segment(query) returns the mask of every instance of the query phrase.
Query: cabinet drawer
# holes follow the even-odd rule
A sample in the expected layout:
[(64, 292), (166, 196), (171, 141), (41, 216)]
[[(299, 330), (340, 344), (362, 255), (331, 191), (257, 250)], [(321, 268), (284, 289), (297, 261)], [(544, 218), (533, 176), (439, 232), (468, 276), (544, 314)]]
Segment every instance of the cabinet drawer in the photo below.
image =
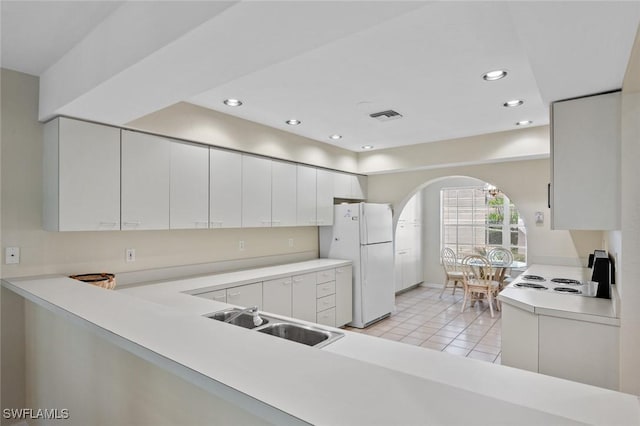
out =
[(226, 289), (227, 303), (245, 307), (257, 306), (260, 310), (262, 307), (262, 281), (261, 282), (255, 283), (229, 288)]
[(335, 281), (335, 269), (328, 269), (330, 270), (326, 270), (317, 272), (317, 283), (322, 283), (331, 281)]
[(317, 299), (317, 312), (320, 312), (335, 307), (335, 294), (331, 294), (333, 295), (326, 296), (319, 299)]
[(336, 310), (335, 308), (331, 308), (317, 313), (317, 321), (316, 321), (318, 324), (330, 326), (335, 327), (335, 320)]
[(335, 293), (336, 287), (335, 281), (330, 281), (332, 282), (322, 283), (317, 285), (317, 298), (321, 298)]
[(197, 294), (197, 296), (203, 298), (217, 301), (222, 302), (226, 302), (226, 290), (224, 289), (220, 289), (222, 290), (217, 290), (204, 293)]

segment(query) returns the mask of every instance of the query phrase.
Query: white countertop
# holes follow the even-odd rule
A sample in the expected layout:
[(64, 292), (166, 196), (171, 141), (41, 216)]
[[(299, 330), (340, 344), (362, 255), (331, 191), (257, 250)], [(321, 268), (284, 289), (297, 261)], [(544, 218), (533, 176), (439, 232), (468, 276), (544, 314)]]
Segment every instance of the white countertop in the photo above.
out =
[[(150, 360), (187, 380), (205, 380), (205, 386), (211, 393), (232, 392), (240, 405), (263, 404), (272, 421), (282, 424), (300, 420), (317, 425), (356, 424), (498, 424), (539, 425), (590, 424), (623, 425), (640, 424), (640, 405), (636, 397), (573, 382), (492, 364), (342, 330), (346, 336), (320, 350), (205, 318), (201, 315), (223, 309), (229, 305), (181, 293), (208, 286), (227, 286), (236, 279), (254, 281), (260, 273), (290, 273), (307, 262), (295, 266), (284, 266), (173, 281), (115, 291), (110, 291), (83, 284), (65, 277), (41, 277), (11, 280), (2, 284), (32, 301), (90, 327), (114, 343)], [(306, 265), (327, 268), (330, 260), (320, 259)]]
[(523, 275), (539, 275), (547, 278), (559, 277), (573, 279), (583, 282), (588, 280), (590, 272), (588, 268), (548, 265), (531, 265), (526, 271), (500, 292), (498, 299), (502, 302), (536, 314), (586, 321), (615, 326), (619, 326), (620, 321), (615, 308), (615, 301), (611, 299), (605, 299), (568, 294), (561, 294), (548, 290), (540, 290), (515, 287), (514, 284), (521, 282)]

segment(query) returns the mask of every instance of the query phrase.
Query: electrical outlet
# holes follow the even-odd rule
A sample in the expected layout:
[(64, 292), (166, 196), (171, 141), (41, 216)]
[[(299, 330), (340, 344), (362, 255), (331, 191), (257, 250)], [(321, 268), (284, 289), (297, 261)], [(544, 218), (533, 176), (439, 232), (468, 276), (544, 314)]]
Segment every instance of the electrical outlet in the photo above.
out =
[(5, 264), (19, 264), (20, 262), (20, 251), (19, 247), (7, 247), (5, 251)]
[(239, 250), (241, 251), (245, 250), (245, 241), (243, 240), (239, 240)]
[(135, 257), (135, 249), (130, 248), (125, 250), (125, 258), (126, 262), (133, 262), (136, 260)]
[(288, 245), (290, 248), (294, 247), (294, 242), (293, 238), (289, 238), (288, 241)]

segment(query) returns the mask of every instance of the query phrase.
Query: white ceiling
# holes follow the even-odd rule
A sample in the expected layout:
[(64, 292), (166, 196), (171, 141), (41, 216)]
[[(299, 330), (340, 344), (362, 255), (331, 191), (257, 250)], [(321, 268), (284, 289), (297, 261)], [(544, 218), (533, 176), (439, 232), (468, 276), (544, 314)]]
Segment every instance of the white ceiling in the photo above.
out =
[[(2, 0), (2, 66), (41, 76), (40, 119), (62, 114), (120, 125), (183, 100), (357, 152), (366, 144), (379, 149), (514, 129), (516, 120), (532, 120), (534, 125), (548, 124), (549, 102), (620, 88), (640, 18), (640, 1), (536, 2), (505, 1), (437, 2), (416, 1), (330, 2), (313, 1), (185, 2), (38, 2)], [(399, 120), (378, 123), (368, 114), (392, 108), (404, 116)], [(499, 68), (508, 70), (507, 78), (490, 83), (481, 79), (483, 72)], [(524, 99), (525, 104), (508, 110), (501, 105), (509, 99)], [(235, 109), (221, 103), (230, 97), (241, 99), (245, 104)], [(295, 128), (284, 123), (291, 117), (303, 122)], [(337, 142), (327, 137), (334, 133), (344, 136)]]

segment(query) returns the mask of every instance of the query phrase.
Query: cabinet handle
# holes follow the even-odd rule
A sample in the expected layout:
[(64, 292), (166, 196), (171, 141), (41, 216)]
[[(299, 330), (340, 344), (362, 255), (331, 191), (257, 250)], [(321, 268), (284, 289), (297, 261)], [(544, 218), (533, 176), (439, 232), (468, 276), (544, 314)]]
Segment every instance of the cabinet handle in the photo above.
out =
[(285, 286), (290, 284), (289, 281), (283, 281), (282, 284), (283, 285)]
[(209, 224), (210, 227), (221, 227), (223, 223), (223, 221), (210, 221)]
[(335, 272), (336, 274), (340, 274), (344, 272), (344, 271), (340, 269), (336, 269)]
[(279, 224), (283, 221), (279, 220), (274, 220), (270, 222), (273, 224)]
[(217, 300), (221, 300), (226, 298), (225, 295), (221, 295), (217, 296), (213, 296), (215, 297), (212, 299)]
[(548, 207), (549, 208), (551, 208), (551, 197), (550, 193), (551, 187), (551, 183), (548, 183), (547, 189)]
[(125, 226), (137, 226), (141, 225), (141, 221), (124, 221), (121, 223)]
[(301, 282), (304, 280), (302, 279), (293, 279), (293, 282), (297, 282), (295, 283)]
[(205, 227), (209, 226), (209, 222), (207, 221), (195, 221), (196, 228), (197, 227), (201, 226), (199, 225), (204, 225)]
[(118, 222), (112, 221), (114, 222), (102, 221), (98, 223), (100, 224), (98, 225), (103, 226), (117, 226), (118, 224)]
[(233, 297), (238, 296), (242, 293), (238, 292), (235, 292), (237, 293), (229, 293), (229, 297)]

